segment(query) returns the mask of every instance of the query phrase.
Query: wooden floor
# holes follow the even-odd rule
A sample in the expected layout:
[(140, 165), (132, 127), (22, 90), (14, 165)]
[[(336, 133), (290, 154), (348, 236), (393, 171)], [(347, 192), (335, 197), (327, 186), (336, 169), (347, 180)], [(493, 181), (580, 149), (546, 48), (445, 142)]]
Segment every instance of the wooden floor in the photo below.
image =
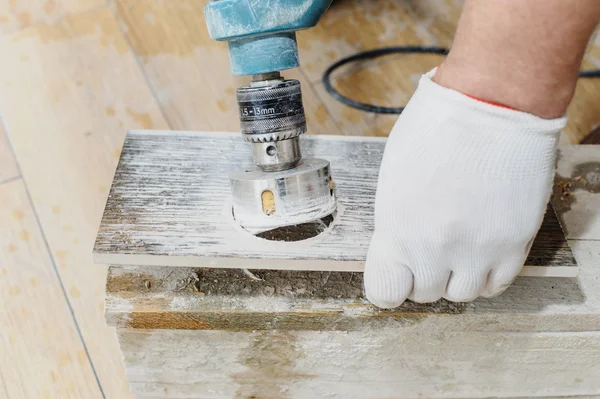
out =
[[(230, 77), (226, 45), (209, 40), (203, 17), (203, 0), (129, 0), (0, 0), (0, 285), (0, 397), (13, 399), (32, 398), (130, 398), (114, 330), (106, 327), (102, 312), (106, 269), (92, 264), (92, 245), (126, 130), (139, 128), (233, 131), (239, 129), (233, 92), (243, 79)], [(336, 103), (324, 90), (319, 80), (322, 72), (333, 60), (360, 50), (395, 44), (450, 45), (461, 2), (449, 0), (337, 0), (318, 28), (298, 34), (303, 67), (285, 74), (302, 81), (310, 134), (387, 135), (396, 117), (365, 114)], [(419, 75), (441, 62), (438, 56), (388, 58), (344, 70), (335, 79), (341, 90), (359, 100), (399, 106), (409, 98)], [(579, 142), (600, 123), (600, 81), (581, 81), (569, 115), (569, 123), (562, 141)], [(584, 67), (600, 67), (600, 42), (591, 45)]]

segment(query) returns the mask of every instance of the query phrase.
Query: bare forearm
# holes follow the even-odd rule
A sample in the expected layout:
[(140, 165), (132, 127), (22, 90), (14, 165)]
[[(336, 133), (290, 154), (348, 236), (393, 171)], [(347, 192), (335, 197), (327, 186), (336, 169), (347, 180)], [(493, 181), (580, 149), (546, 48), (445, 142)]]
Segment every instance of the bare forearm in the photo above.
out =
[(434, 79), (439, 84), (487, 101), (501, 104), (546, 118), (553, 118), (563, 115), (574, 93), (577, 76), (586, 45), (600, 19), (600, 0), (467, 0), (462, 13), (451, 52), (440, 67)]

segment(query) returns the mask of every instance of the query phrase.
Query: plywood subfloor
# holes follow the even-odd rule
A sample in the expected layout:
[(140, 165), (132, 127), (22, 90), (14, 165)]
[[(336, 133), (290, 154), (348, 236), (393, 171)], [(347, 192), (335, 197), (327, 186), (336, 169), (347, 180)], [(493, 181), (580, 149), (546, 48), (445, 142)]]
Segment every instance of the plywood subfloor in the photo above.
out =
[[(226, 45), (209, 41), (201, 10), (206, 1), (120, 0), (0, 0), (0, 114), (4, 132), (0, 132), (0, 191), (19, 203), (0, 202), (0, 235), (17, 241), (23, 235), (36, 242), (35, 250), (18, 247), (15, 253), (5, 239), (0, 243), (0, 284), (10, 284), (0, 291), (0, 302), (17, 304), (11, 310), (9, 331), (20, 331), (26, 326), (46, 325), (45, 320), (61, 320), (61, 327), (37, 328), (38, 333), (25, 335), (28, 344), (7, 341), (9, 356), (0, 356), (0, 397), (12, 399), (25, 397), (58, 398), (129, 398), (129, 393), (113, 329), (107, 328), (102, 314), (105, 269), (92, 265), (91, 249), (126, 130), (133, 129), (176, 129), (218, 131), (238, 130), (233, 92), (243, 79), (229, 77)], [(298, 34), (303, 66), (285, 75), (302, 80), (310, 133), (386, 136), (396, 117), (360, 113), (336, 102), (326, 94), (318, 80), (327, 63), (360, 50), (394, 44), (450, 44), (461, 1), (336, 0), (318, 28)], [(397, 105), (409, 99), (418, 75), (440, 63), (439, 57), (390, 57), (341, 71), (335, 80), (341, 90), (362, 100)], [(580, 81), (563, 141), (578, 142), (600, 123), (598, 108), (600, 81)], [(37, 295), (11, 297), (11, 286), (18, 286), (22, 293), (33, 289), (31, 278), (39, 275), (45, 299), (41, 307)], [(36, 351), (54, 336), (66, 355), (56, 360), (51, 352), (37, 358)], [(600, 41), (591, 43), (585, 65), (600, 67)], [(12, 209), (22, 209), (30, 226), (24, 234), (22, 222), (13, 218)], [(29, 387), (21, 381), (34, 374), (40, 377)], [(41, 362), (35, 367), (23, 360), (32, 358)], [(62, 369), (45, 367), (56, 361)], [(54, 382), (50, 369), (59, 375)], [(81, 366), (70, 371), (81, 360)]]

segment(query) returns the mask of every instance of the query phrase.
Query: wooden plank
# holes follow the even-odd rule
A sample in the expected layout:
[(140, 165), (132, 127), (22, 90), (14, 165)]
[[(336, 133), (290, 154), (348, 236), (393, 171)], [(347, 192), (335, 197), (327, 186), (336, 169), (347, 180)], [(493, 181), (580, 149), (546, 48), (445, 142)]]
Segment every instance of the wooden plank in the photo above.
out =
[(5, 133), (1, 124), (0, 125), (0, 185), (4, 182), (15, 178), (19, 176), (19, 172), (17, 164), (13, 154), (6, 137)]
[(247, 331), (262, 330), (359, 331), (378, 331), (383, 328), (395, 328), (398, 334), (409, 332), (435, 333), (440, 332), (480, 332), (499, 333), (600, 331), (600, 270), (597, 266), (600, 259), (600, 241), (576, 241), (571, 242), (581, 270), (578, 278), (562, 278), (544, 279), (529, 277), (520, 277), (500, 296), (493, 298), (481, 298), (469, 303), (454, 303), (443, 300), (430, 304), (419, 304), (408, 301), (399, 308), (392, 310), (381, 310), (370, 304), (364, 296), (362, 273), (319, 272), (270, 270), (253, 271), (255, 279), (240, 270), (196, 268), (150, 267), (146, 266), (110, 267), (107, 281), (106, 317), (109, 324), (120, 328)]
[[(136, 131), (128, 134), (98, 234), (94, 250), (96, 261), (101, 263), (135, 265), (152, 265), (315, 270), (362, 271), (373, 227), (373, 209), (378, 170), (386, 139), (336, 136), (306, 136), (302, 139), (304, 155), (330, 160), (338, 203), (338, 214), (328, 230), (308, 240), (293, 242), (270, 241), (258, 238), (240, 229), (232, 218), (228, 175), (234, 169), (251, 162), (249, 147), (238, 134), (161, 131)], [(576, 276), (576, 263), (553, 214), (549, 212), (523, 271), (523, 275)]]
[(135, 59), (131, 53), (110, 10), (106, 7), (96, 11), (67, 18), (54, 24), (37, 26), (3, 38), (0, 42), (0, 111), (47, 240), (65, 288), (107, 398), (129, 398), (129, 394), (121, 358), (115, 355), (119, 351), (114, 330), (106, 326), (103, 317), (103, 302), (106, 271), (104, 267), (92, 266), (91, 248), (123, 140), (126, 128), (166, 128), (166, 124), (147, 86)]
[(105, 3), (101, 0), (55, 0), (33, 1), (1, 0), (0, 3), (0, 34), (3, 33), (13, 32), (40, 23), (52, 23), (69, 14), (75, 14), (90, 10)]
[(23, 183), (20, 179), (0, 185), (0, 301), (3, 309), (0, 313), (0, 394), (1, 398), (103, 398), (76, 326), (47, 250), (33, 210), (27, 197)]
[(407, 332), (400, 333), (393, 326), (376, 330), (354, 331), (265, 331), (243, 332), (165, 330), (119, 330), (119, 337), (126, 361), (132, 391), (141, 398), (279, 398), (283, 399), (337, 397), (351, 399), (453, 398), (568, 396), (600, 394), (600, 371), (599, 367), (600, 332), (496, 334), (443, 332), (431, 334)]
[[(234, 89), (248, 82), (249, 78), (235, 78), (231, 76), (226, 43), (211, 40), (208, 34), (203, 12), (204, 2), (185, 0), (168, 2), (156, 0), (140, 2), (133, 0), (118, 0), (116, 4), (116, 13), (126, 28), (126, 34), (134, 50), (141, 60), (144, 69), (171, 126), (176, 129), (188, 129), (214, 131), (239, 131), (238, 113)], [(315, 134), (337, 131), (336, 126), (319, 98), (301, 72), (297, 69), (283, 72), (283, 76), (288, 79), (300, 79), (302, 86), (304, 107), (308, 118), (308, 131)]]

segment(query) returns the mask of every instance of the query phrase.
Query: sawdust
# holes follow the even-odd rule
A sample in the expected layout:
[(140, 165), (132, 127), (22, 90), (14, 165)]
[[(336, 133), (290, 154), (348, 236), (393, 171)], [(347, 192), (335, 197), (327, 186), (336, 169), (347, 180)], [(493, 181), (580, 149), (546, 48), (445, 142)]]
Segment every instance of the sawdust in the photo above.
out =
[(265, 239), (275, 241), (286, 241), (291, 242), (305, 240), (317, 236), (327, 229), (334, 219), (334, 215), (329, 215), (316, 221), (290, 226), (282, 227), (257, 234), (256, 236)]
[[(116, 268), (112, 267), (107, 280), (107, 293), (118, 293), (120, 297), (128, 296), (128, 292), (135, 296), (146, 295), (156, 296), (164, 294), (166, 299), (176, 293), (177, 299), (176, 308), (185, 305), (186, 310), (197, 309), (201, 300), (203, 309), (207, 310), (211, 301), (219, 309), (228, 303), (235, 307), (242, 306), (251, 311), (271, 312), (276, 313), (301, 308), (314, 300), (327, 300), (332, 307), (337, 308), (342, 304), (345, 316), (356, 317), (375, 316), (396, 318), (406, 313), (437, 313), (456, 314), (465, 312), (466, 304), (449, 302), (444, 300), (429, 304), (420, 304), (407, 301), (397, 310), (381, 310), (368, 305), (363, 288), (363, 274), (358, 272), (307, 271), (285, 270), (252, 270), (249, 277), (248, 272), (240, 269), (144, 267), (144, 274), (130, 272), (125, 268)], [(310, 312), (317, 311), (318, 303), (312, 303), (306, 310)]]
[(565, 213), (571, 210), (572, 205), (577, 202), (577, 198), (575, 192), (582, 190), (591, 193), (600, 193), (600, 162), (587, 162), (575, 166), (570, 177), (564, 177), (557, 174), (555, 178), (552, 196), (552, 204), (559, 218)]
[(215, 269), (197, 269), (198, 280), (195, 284), (198, 290), (210, 296), (274, 296), (290, 298), (360, 298), (362, 294), (362, 273), (299, 271), (265, 270), (253, 270), (252, 273), (258, 280), (249, 277), (241, 270)]

